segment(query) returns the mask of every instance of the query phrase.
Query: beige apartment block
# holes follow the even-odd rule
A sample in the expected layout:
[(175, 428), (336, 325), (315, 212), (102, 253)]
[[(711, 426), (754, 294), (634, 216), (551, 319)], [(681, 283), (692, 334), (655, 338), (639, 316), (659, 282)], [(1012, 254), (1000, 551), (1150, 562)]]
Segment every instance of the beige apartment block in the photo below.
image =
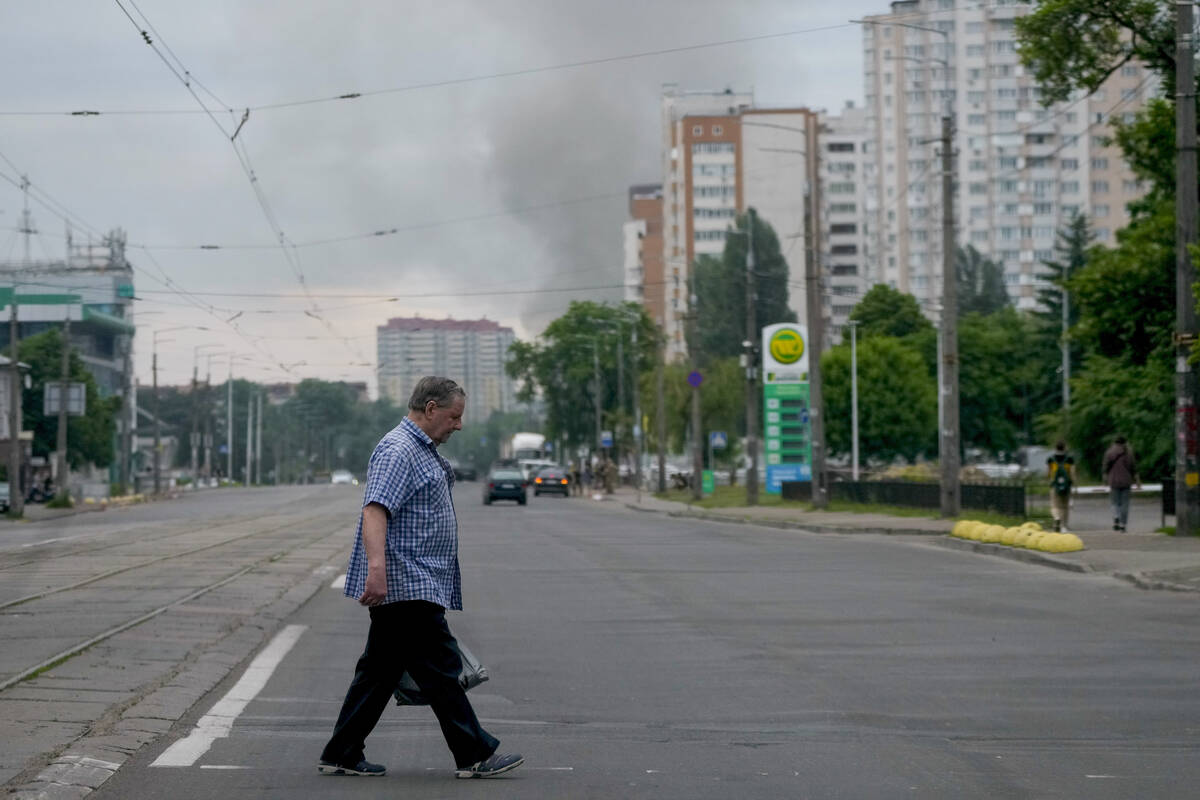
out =
[(869, 17), (862, 29), (869, 157), (866, 178), (871, 199), (864, 223), (872, 230), (870, 248), (879, 261), (874, 279), (916, 296), (930, 315), (937, 312), (943, 274), (940, 122), (944, 113), (952, 116), (955, 192), (953, 202), (957, 245), (969, 245), (1002, 264), (1008, 295), (1020, 309), (1035, 308), (1038, 289), (1045, 285), (1043, 262), (1053, 258), (1057, 234), (1076, 213), (1088, 214), (1100, 242), (1108, 242), (1127, 219), (1125, 205), (1142, 191), (1118, 152), (1105, 144), (1111, 118), (1136, 111), (1157, 88), (1141, 68), (1132, 65), (1114, 75), (1100, 91), (1043, 108), (1039, 87), (1019, 62), (1013, 21), (1032, 7), (1016, 0), (988, 0), (966, 4), (946, 0), (901, 0), (891, 3), (891, 12)]

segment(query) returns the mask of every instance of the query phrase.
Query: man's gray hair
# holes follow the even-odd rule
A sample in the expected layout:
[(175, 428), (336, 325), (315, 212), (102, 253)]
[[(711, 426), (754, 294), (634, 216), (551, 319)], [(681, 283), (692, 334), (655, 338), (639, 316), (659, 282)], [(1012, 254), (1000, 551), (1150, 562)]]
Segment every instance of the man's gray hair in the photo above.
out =
[(436, 376), (425, 376), (418, 381), (410, 397), (408, 405), (410, 410), (424, 411), (429, 401), (433, 401), (438, 407), (446, 407), (453, 403), (456, 396), (466, 397), (465, 391), (453, 380), (449, 378)]

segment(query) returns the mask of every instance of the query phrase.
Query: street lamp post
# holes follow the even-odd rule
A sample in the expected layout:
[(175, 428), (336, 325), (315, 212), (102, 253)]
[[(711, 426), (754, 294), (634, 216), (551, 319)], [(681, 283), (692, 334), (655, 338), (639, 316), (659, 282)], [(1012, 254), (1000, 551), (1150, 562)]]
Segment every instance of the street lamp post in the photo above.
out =
[(858, 402), (857, 357), (857, 337), (856, 333), (858, 322), (851, 319), (848, 323), (851, 330), (851, 390), (852, 412), (851, 420), (852, 456), (852, 480), (856, 482), (859, 480), (859, 435)]
[(196, 326), (173, 326), (152, 331), (152, 371), (154, 406), (153, 472), (153, 482), (154, 494), (158, 495), (161, 490), (161, 458), (160, 454), (161, 440), (160, 397), (158, 387), (157, 347), (160, 341), (166, 342), (173, 341), (169, 339), (160, 340), (161, 334), (177, 331), (192, 329), (207, 330)]

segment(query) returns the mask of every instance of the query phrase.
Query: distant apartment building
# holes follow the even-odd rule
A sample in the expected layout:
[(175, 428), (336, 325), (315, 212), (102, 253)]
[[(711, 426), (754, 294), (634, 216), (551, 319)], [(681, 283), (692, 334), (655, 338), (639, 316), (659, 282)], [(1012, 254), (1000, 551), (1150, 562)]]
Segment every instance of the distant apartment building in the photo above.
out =
[(384, 325), (377, 327), (377, 358), (380, 393), (402, 407), (406, 407), (412, 391), (420, 377), (435, 375), (450, 377), (462, 385), (467, 394), (465, 423), (485, 422), (493, 411), (510, 411), (515, 409), (515, 395), (512, 380), (504, 373), (508, 348), (514, 340), (513, 330), (487, 319), (473, 320), (415, 318), (392, 318)]
[(1099, 92), (1043, 108), (1038, 87), (1018, 59), (1013, 21), (1032, 7), (1016, 0), (986, 0), (968, 4), (947, 0), (901, 0), (891, 3), (891, 13), (868, 17), (863, 29), (868, 160), (864, 176), (871, 199), (861, 224), (869, 226), (871, 251), (879, 264), (869, 278), (917, 296), (929, 314), (936, 311), (942, 275), (940, 119), (947, 112), (953, 120), (956, 192), (953, 198), (957, 246), (969, 245), (1002, 265), (1009, 295), (1019, 308), (1032, 309), (1043, 280), (1043, 261), (1053, 258), (1057, 232), (1078, 212), (1089, 215), (1100, 243), (1112, 243), (1114, 231), (1127, 223), (1126, 204), (1143, 192), (1116, 149), (1105, 145), (1109, 119), (1135, 112), (1157, 88), (1142, 67), (1126, 65)]
[(651, 318), (662, 327), (665, 321), (662, 229), (663, 225), (663, 201), (661, 184), (649, 184), (629, 187), (629, 211), (631, 219), (623, 225), (624, 249), (625, 301), (643, 304)]
[(663, 318), (668, 358), (682, 358), (686, 353), (685, 333), (689, 308), (689, 282), (692, 263), (701, 255), (720, 256), (736, 216), (751, 208), (774, 228), (791, 273), (789, 304), (802, 322), (806, 316), (803, 276), (807, 247), (818, 249), (819, 230), (805, 222), (820, 197), (816, 155), (817, 115), (807, 109), (755, 109), (751, 93), (683, 91), (669, 84), (662, 95), (663, 199), (662, 261), (664, 272)]
[(851, 313), (869, 286), (876, 282), (877, 260), (870, 241), (871, 198), (867, 190), (866, 172), (869, 162), (866, 110), (848, 103), (839, 115), (822, 114), (820, 140), (821, 211), (823, 287), (826, 294), (827, 334), (824, 340), (831, 344), (838, 342)]

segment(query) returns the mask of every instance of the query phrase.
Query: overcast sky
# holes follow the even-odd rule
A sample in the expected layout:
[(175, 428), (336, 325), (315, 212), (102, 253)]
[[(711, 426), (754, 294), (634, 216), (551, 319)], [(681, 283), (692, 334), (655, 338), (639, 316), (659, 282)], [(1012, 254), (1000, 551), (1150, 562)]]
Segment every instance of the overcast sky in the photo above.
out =
[[(236, 351), (254, 357), (236, 362), (236, 374), (265, 382), (313, 377), (374, 381), (375, 327), (393, 316), (486, 317), (533, 337), (574, 299), (620, 300), (620, 289), (552, 290), (620, 285), (627, 186), (661, 180), (659, 96), (664, 82), (686, 89), (753, 89), (758, 105), (835, 109), (862, 98), (861, 31), (847, 20), (889, 10), (884, 0), (720, 0), (446, 0), (431, 4), (377, 0), (40, 0), (10, 8), (0, 33), (0, 70), (7, 78), (0, 111), (0, 174), (15, 180), (19, 171), (89, 231), (126, 230), (137, 290), (137, 375), (149, 383), (152, 330), (183, 325), (209, 328), (160, 334), (160, 383), (188, 381), (199, 346), (202, 377), (208, 363), (204, 352)], [(21, 259), (21, 192), (0, 179), (0, 260)], [(34, 202), (34, 259), (61, 259), (65, 247), (63, 218)], [(261, 205), (229, 139), (247, 105), (253, 109), (236, 137), (268, 209)], [(190, 72), (192, 89), (217, 114), (208, 116), (163, 59)], [(360, 99), (260, 108), (362, 91)], [(318, 243), (398, 228), (392, 235)], [(105, 112), (85, 117), (53, 113), (80, 110)], [(137, 31), (151, 26), (152, 50)], [(280, 249), (276, 229), (296, 248)], [(709, 48), (695, 45), (753, 39)]]

